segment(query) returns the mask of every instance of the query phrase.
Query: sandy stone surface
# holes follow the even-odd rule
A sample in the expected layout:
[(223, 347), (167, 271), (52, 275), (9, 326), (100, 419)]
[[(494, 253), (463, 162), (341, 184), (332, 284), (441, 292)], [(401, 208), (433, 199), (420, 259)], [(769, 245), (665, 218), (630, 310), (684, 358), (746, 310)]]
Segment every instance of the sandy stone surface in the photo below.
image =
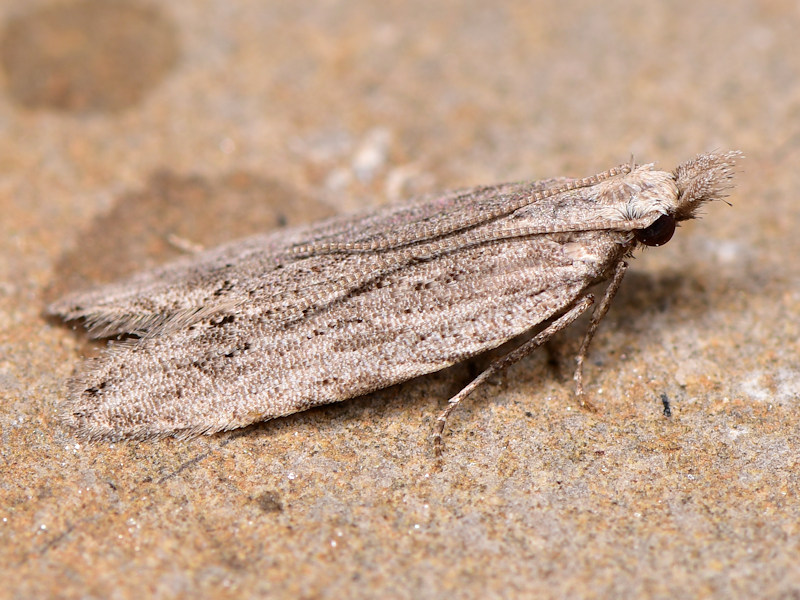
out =
[[(261, 0), (195, 0), (173, 3), (138, 0), (33, 1), (0, 7), (0, 597), (129, 598), (451, 598), (526, 597), (557, 598), (800, 597), (800, 168), (800, 7), (792, 1), (539, 2), (265, 2)], [(598, 414), (577, 409), (569, 374), (586, 320), (482, 388), (451, 419), (444, 460), (435, 461), (430, 440), (436, 414), (487, 361), (479, 360), (370, 395), (226, 434), (185, 441), (87, 444), (58, 421), (66, 379), (92, 347), (83, 334), (41, 316), (44, 305), (63, 292), (110, 280), (181, 255), (175, 240), (208, 246), (251, 233), (445, 188), (550, 176), (591, 174), (634, 157), (670, 168), (700, 151), (740, 148), (745, 155), (730, 202), (708, 206), (703, 219), (685, 224), (667, 246), (648, 250), (636, 259), (593, 346), (584, 377)]]

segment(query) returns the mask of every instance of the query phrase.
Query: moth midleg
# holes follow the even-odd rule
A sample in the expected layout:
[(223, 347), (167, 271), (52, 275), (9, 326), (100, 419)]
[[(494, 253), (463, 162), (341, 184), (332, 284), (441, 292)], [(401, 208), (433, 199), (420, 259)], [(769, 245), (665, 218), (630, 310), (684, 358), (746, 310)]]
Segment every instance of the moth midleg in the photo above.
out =
[(610, 308), (611, 303), (621, 284), (623, 278), (628, 266), (626, 262), (622, 260), (616, 266), (614, 275), (611, 281), (607, 287), (604, 295), (600, 302), (592, 313), (591, 320), (576, 358), (576, 370), (574, 376), (574, 380), (576, 384), (576, 396), (580, 403), (581, 407), (591, 410), (595, 410), (594, 406), (588, 401), (584, 399), (584, 395), (582, 379), (582, 374), (583, 364), (588, 351), (589, 346), (597, 330), (599, 324)]
[(472, 381), (448, 401), (448, 405), (438, 416), (433, 437), (436, 455), (441, 455), (442, 435), (448, 417), (459, 403), (489, 378), (520, 360), (548, 341), (554, 335), (571, 324), (594, 303), (594, 295), (588, 294), (580, 299), (572, 308), (531, 339), (494, 362)]

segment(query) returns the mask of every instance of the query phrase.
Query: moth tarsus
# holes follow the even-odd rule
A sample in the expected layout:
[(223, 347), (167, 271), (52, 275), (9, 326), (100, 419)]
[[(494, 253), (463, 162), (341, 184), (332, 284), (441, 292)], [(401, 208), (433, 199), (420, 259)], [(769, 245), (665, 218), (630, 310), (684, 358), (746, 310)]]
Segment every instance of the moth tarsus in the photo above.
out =
[(594, 311), (576, 359), (576, 395), (588, 407), (583, 391), (582, 368), (590, 343), (624, 276), (627, 259), (638, 245), (660, 246), (670, 239), (678, 222), (694, 217), (701, 204), (723, 197), (729, 187), (737, 152), (702, 154), (669, 172), (630, 163), (584, 179), (557, 178), (460, 190), (307, 226), (259, 235), (201, 252), (120, 282), (69, 296), (51, 305), (48, 312), (68, 320), (84, 319), (91, 337), (133, 336), (139, 339), (111, 344), (100, 356), (84, 362), (69, 383), (63, 419), (91, 439), (149, 438), (170, 435), (185, 437), (232, 429), (363, 394), (446, 367), (500, 345), (549, 321), (549, 327), (493, 364), (453, 398), (437, 420), (434, 441), (438, 450), (447, 418), (460, 401), (498, 371), (524, 357), (588, 309), (594, 300), (587, 290), (596, 283), (611, 280)]

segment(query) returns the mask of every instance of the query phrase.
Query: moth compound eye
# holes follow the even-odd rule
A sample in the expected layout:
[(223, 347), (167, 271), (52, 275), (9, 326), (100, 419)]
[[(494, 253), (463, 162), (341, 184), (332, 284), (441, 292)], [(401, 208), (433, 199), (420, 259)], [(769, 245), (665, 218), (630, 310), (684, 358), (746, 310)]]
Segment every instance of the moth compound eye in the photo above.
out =
[(668, 242), (672, 237), (675, 231), (676, 223), (674, 217), (667, 215), (662, 215), (646, 228), (634, 231), (635, 238), (640, 242), (648, 246), (660, 246)]

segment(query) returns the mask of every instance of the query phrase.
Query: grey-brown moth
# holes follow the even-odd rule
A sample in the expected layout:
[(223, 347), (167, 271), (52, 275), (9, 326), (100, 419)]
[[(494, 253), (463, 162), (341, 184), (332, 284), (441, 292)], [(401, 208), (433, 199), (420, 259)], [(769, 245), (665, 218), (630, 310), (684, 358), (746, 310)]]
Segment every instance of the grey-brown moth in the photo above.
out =
[(670, 240), (677, 222), (693, 218), (702, 204), (725, 196), (739, 152), (702, 154), (667, 173), (651, 165), (624, 165), (581, 179), (560, 178), (479, 187), (429, 196), (407, 203), (236, 241), (136, 275), (124, 281), (66, 297), (48, 307), (48, 312), (68, 320), (83, 319), (92, 338), (127, 336), (84, 363), (69, 383), (63, 418), (88, 438), (119, 439), (172, 435), (184, 437), (227, 430), (350, 398), (455, 364), (549, 323), (539, 334), (499, 360), (451, 400), (437, 423), (437, 441), (451, 409), (480, 382), (539, 346), (592, 305), (591, 285), (612, 279), (603, 298), (596, 307), (577, 359), (576, 382), (581, 395), (581, 366), (592, 337), (623, 277), (627, 258), (638, 245), (659, 246)]

